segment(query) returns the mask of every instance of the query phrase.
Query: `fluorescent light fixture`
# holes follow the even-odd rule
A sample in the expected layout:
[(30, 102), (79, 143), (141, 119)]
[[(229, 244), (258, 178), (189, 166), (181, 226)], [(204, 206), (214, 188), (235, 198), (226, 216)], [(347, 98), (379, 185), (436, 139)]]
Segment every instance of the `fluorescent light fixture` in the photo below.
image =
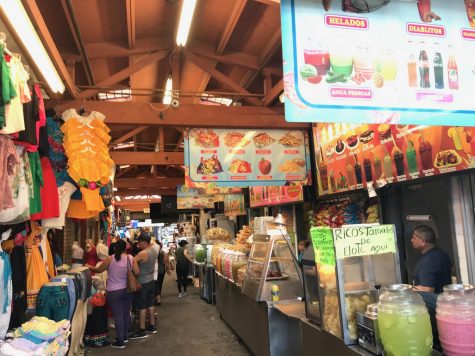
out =
[(134, 147), (134, 141), (130, 141), (128, 142), (120, 143), (115, 146), (114, 149), (122, 149)]
[(115, 192), (119, 190), (118, 189), (117, 187), (113, 187), (113, 191)]
[(165, 91), (163, 99), (163, 104), (168, 105), (171, 103), (172, 99), (171, 91), (172, 89), (172, 79), (170, 76), (167, 80), (166, 84)]
[(196, 6), (196, 0), (183, 0), (183, 3), (180, 16), (180, 20), (176, 40), (177, 46), (185, 46), (186, 44), (191, 25), (192, 20), (194, 11)]
[(115, 198), (119, 203), (121, 200), (120, 196), (115, 196)]
[(3, 14), (3, 18), (6, 18), (22, 43), (24, 47), (29, 54), (31, 59), (35, 62), (37, 68), (41, 73), (42, 76), (46, 81), (51, 90), (55, 93), (64, 93), (65, 87), (34, 28), (20, 0), (2, 0), (0, 3), (0, 7)]
[(120, 165), (119, 168), (121, 169), (125, 169), (130, 167), (130, 165)]

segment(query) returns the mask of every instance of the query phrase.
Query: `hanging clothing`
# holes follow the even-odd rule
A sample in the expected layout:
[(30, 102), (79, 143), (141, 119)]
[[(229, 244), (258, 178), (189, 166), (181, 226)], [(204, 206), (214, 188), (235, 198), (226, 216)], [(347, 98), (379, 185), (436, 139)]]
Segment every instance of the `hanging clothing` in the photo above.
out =
[(60, 125), (60, 119), (48, 117), (47, 120), (47, 131), (49, 147), (49, 156), (51, 164), (57, 180), (58, 187), (62, 186), (64, 182), (68, 180), (67, 165), (67, 159), (63, 145), (64, 134), (61, 130)]
[(45, 317), (56, 322), (66, 319), (68, 319), (70, 304), (68, 288), (68, 284), (64, 282), (49, 282), (42, 286), (38, 296), (36, 310), (36, 315)]
[(71, 177), (80, 187), (83, 204), (74, 203), (74, 205), (68, 212), (69, 217), (84, 219), (91, 216), (95, 216), (101, 211), (105, 209), (104, 204), (100, 196), (99, 188), (109, 182), (115, 166), (109, 154), (108, 145), (111, 139), (109, 135), (109, 129), (103, 122), (105, 118), (102, 114), (93, 111), (88, 117), (79, 116), (75, 109), (70, 109), (61, 114), (65, 122), (60, 128), (64, 134), (63, 144), (68, 160), (68, 172)]
[(31, 224), (31, 231), (25, 242), (26, 256), (27, 287), (27, 309), (33, 309), (36, 307), (37, 297), (40, 290), (43, 285), (48, 282), (49, 278), (38, 246), (39, 244), (37, 240), (41, 238), (41, 227), (34, 220)]
[[(26, 273), (25, 250), (23, 246), (23, 239), (26, 235), (27, 223), (23, 223), (12, 225), (0, 225), (0, 233), (3, 234), (9, 230), (10, 237), (6, 242), (10, 243), (11, 247), (9, 250), (9, 258), (11, 267), (12, 281), (12, 311), (11, 313), (9, 329), (13, 329), (19, 326), (25, 321), (26, 301)], [(0, 263), (1, 266), (4, 263)], [(0, 325), (2, 325), (1, 320)]]
[(0, 190), (2, 193), (0, 196), (0, 211), (6, 209), (14, 207), (12, 184), (14, 176), (15, 176), (17, 167), (20, 162), (18, 155), (12, 140), (8, 137), (0, 134)]
[(27, 72), (25, 71), (20, 59), (15, 55), (10, 59), (9, 64), (12, 83), (17, 94), (6, 107), (5, 115), (7, 124), (7, 131), (11, 131), (8, 133), (16, 133), (25, 129), (23, 108), (23, 104), (31, 101), (31, 95), (27, 83), (29, 76)]
[(32, 220), (37, 220), (49, 218), (57, 218), (60, 214), (58, 189), (56, 183), (56, 179), (49, 160), (47, 157), (41, 157), (41, 168), (43, 180), (43, 184), (40, 189), (41, 211), (35, 214), (32, 214), (30, 218)]
[(65, 216), (69, 206), (70, 200), (72, 195), (76, 189), (74, 185), (69, 182), (65, 182), (63, 185), (58, 188), (59, 200), (59, 216), (55, 218), (42, 219), (42, 226), (46, 228), (51, 228), (62, 229), (65, 224)]
[(19, 133), (17, 143), (26, 147), (29, 152), (33, 152), (37, 151), (40, 140), (40, 128), (46, 125), (46, 116), (44, 107), (44, 103), (40, 88), (38, 84), (30, 80), (28, 84), (32, 95), (32, 100), (23, 106), (24, 114), (25, 129)]
[(11, 267), (9, 258), (9, 254), (0, 250), (0, 339), (3, 339), (8, 329), (11, 313), (12, 291), (12, 278)]
[[(13, 207), (8, 209), (0, 210), (0, 224), (14, 224), (29, 220), (30, 215), (29, 202), (29, 186), (26, 180), (25, 165), (29, 164), (27, 155), (23, 147), (19, 146), (15, 147), (16, 154), (19, 160), (19, 163), (16, 167), (15, 174), (11, 182), (9, 189), (12, 193), (13, 201)], [(8, 191), (5, 188), (4, 192)]]
[(5, 46), (3, 45), (1, 46), (0, 65), (1, 75), (0, 81), (1, 85), (0, 100), (0, 128), (3, 128), (0, 132), (2, 134), (8, 134), (22, 130), (21, 126), (23, 126), (21, 122), (17, 123), (12, 121), (7, 122), (6, 117), (6, 107), (16, 95), (16, 93), (11, 77), (10, 68), (5, 59), (3, 53)]
[(43, 176), (42, 172), (41, 163), (38, 152), (28, 152), (29, 166), (31, 171), (32, 183), (32, 192), (30, 189), (30, 214), (32, 215), (41, 212), (42, 209), (40, 189), (43, 184)]

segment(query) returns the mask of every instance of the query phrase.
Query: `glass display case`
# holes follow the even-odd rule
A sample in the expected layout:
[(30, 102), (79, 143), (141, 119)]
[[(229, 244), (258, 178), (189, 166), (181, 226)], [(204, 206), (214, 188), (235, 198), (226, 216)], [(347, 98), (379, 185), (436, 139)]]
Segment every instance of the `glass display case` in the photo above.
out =
[(315, 260), (315, 254), (313, 246), (310, 245), (304, 252), (301, 262), (302, 266), (305, 295), (305, 305), (306, 317), (313, 322), (321, 325), (322, 320), (321, 319), (320, 300), (319, 293), (319, 287), (317, 271), (317, 266)]
[[(373, 248), (368, 249), (368, 254), (359, 253), (355, 256), (342, 256), (336, 247), (335, 264), (317, 265), (321, 314), (322, 318), (322, 325), (325, 330), (343, 339), (346, 345), (358, 344), (358, 335), (356, 319), (357, 312), (364, 313), (368, 305), (378, 301), (378, 290), (380, 286), (401, 283), (399, 263), (399, 257), (396, 249), (386, 253), (382, 253)], [(393, 234), (392, 239), (385, 240), (395, 244), (396, 238)], [(378, 237), (372, 236), (373, 240)], [(342, 229), (331, 229), (333, 231)]]
[(251, 250), (248, 261), (246, 274), (243, 282), (242, 293), (257, 301), (272, 301), (272, 297), (271, 292), (273, 283), (278, 286), (279, 300), (294, 300), (303, 297), (302, 278), (300, 269), (291, 249), (282, 232), (278, 230), (273, 231), (269, 230), (267, 235), (254, 234)]

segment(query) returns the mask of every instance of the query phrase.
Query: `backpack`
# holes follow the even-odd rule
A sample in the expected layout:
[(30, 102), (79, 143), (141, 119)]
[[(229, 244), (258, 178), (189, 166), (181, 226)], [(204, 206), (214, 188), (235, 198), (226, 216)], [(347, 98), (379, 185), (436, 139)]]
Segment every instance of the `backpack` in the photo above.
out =
[(361, 13), (367, 13), (375, 11), (388, 4), (392, 0), (342, 0), (342, 10), (346, 12)]

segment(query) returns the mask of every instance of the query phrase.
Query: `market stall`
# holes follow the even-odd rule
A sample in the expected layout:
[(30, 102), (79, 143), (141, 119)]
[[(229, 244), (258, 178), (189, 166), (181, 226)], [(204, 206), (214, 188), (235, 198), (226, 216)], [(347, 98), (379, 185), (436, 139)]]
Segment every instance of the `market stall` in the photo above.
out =
[[(217, 272), (217, 307), (223, 319), (236, 333), (254, 354), (263, 355), (285, 355), (295, 351), (297, 355), (301, 354), (300, 343), (300, 318), (304, 316), (304, 305), (301, 300), (303, 296), (301, 273), (284, 227), (275, 227), (273, 217), (256, 218), (248, 259), (242, 252), (232, 250), (232, 246), (214, 247), (212, 256)], [(239, 233), (242, 240), (249, 234), (250, 230), (246, 230)]]

